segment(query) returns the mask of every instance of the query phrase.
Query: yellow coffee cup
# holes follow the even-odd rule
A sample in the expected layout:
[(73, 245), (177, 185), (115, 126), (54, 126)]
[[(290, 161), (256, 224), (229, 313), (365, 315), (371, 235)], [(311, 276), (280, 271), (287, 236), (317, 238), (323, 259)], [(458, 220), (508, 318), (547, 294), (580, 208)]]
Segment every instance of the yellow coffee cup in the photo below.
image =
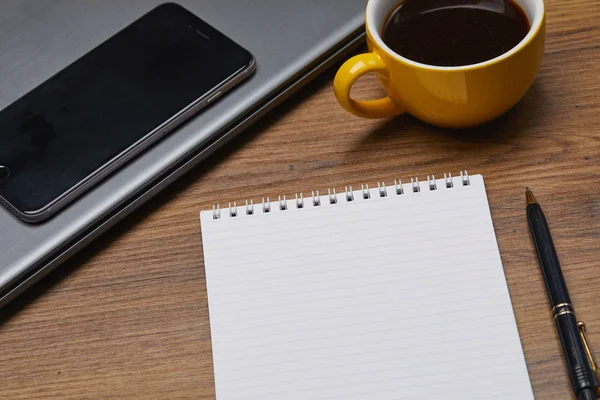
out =
[[(369, 53), (357, 55), (344, 63), (338, 71), (334, 80), (334, 91), (339, 103), (348, 111), (363, 118), (383, 118), (408, 113), (425, 122), (442, 127), (458, 128), (478, 125), (494, 119), (509, 110), (522, 98), (533, 82), (541, 64), (545, 40), (545, 10), (543, 0), (516, 0), (528, 16), (531, 26), (529, 32), (521, 42), (509, 51), (495, 58), (479, 63), (465, 66), (447, 67), (428, 65), (413, 61), (394, 52), (384, 43), (381, 34), (388, 16), (399, 0), (369, 0), (366, 10), (366, 30)], [(350, 97), (350, 88), (359, 77), (370, 72), (376, 73), (387, 94), (384, 98), (373, 100), (357, 100)]]

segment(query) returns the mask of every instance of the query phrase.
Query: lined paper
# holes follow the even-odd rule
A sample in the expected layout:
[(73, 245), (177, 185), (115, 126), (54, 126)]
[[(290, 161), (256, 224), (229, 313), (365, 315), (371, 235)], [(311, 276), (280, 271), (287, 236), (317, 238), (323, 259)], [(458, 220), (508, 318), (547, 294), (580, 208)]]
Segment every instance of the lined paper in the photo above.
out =
[(447, 188), (443, 179), (436, 181), (437, 190), (430, 190), (429, 182), (421, 182), (417, 193), (411, 184), (403, 185), (403, 194), (397, 194), (394, 186), (388, 186), (382, 198), (379, 189), (353, 191), (354, 200), (349, 202), (345, 193), (337, 193), (335, 205), (327, 195), (318, 197), (320, 205), (315, 205), (312, 196), (304, 199), (303, 208), (297, 209), (295, 200), (270, 203), (270, 211), (265, 213), (261, 204), (254, 204), (254, 213), (246, 216), (246, 207), (220, 210), (220, 218), (214, 220), (212, 211), (200, 212), (211, 328), (217, 400), (258, 399), (262, 400), (403, 399), (443, 398), (447, 400), (490, 399), (532, 400), (533, 396), (496, 241), (482, 175), (470, 176), (470, 185), (464, 186), (460, 178), (453, 178), (453, 187)]

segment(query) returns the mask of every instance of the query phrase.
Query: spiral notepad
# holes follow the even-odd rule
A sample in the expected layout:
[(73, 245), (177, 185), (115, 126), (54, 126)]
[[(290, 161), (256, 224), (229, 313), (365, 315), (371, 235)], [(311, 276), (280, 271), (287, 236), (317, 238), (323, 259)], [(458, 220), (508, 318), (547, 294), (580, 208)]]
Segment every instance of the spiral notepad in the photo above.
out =
[(443, 398), (447, 400), (490, 399), (532, 400), (533, 396), (496, 241), (482, 176), (462, 174), (456, 177), (433, 178), (366, 187), (293, 196), (202, 211), (201, 216), (217, 400), (250, 399), (270, 400), (365, 399), (369, 400)]

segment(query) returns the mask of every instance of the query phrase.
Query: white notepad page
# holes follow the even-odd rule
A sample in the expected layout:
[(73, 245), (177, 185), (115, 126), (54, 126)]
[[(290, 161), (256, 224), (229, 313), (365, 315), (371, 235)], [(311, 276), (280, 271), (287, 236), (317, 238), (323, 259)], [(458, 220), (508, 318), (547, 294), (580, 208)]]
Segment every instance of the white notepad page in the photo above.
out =
[(469, 176), (470, 185), (464, 186), (461, 177), (453, 177), (451, 189), (442, 178), (437, 180), (432, 191), (432, 180), (418, 183), (419, 192), (409, 183), (402, 186), (404, 194), (397, 194), (394, 184), (384, 189), (388, 196), (381, 198), (379, 189), (355, 192), (349, 203), (345, 192), (336, 194), (337, 204), (329, 204), (333, 196), (319, 196), (320, 206), (314, 206), (312, 197), (303, 198), (304, 208), (298, 209), (295, 200), (270, 202), (270, 212), (264, 213), (262, 204), (254, 204), (254, 213), (246, 216), (246, 207), (223, 208), (216, 220), (213, 211), (202, 211), (201, 216), (217, 400), (250, 399), (268, 400), (365, 399), (443, 399), (447, 400), (492, 399), (532, 400), (533, 396), (496, 241), (482, 176)]

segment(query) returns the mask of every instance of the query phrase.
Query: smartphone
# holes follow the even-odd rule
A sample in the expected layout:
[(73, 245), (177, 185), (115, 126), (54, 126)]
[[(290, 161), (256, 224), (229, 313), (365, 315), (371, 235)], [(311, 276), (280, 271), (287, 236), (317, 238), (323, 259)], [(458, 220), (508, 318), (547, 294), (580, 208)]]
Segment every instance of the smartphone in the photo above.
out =
[(255, 68), (255, 60), (249, 52), (196, 16), (179, 5), (169, 3), (158, 6), (4, 109), (0, 113), (0, 201), (23, 221), (39, 222), (48, 218), (201, 109), (249, 76)]

